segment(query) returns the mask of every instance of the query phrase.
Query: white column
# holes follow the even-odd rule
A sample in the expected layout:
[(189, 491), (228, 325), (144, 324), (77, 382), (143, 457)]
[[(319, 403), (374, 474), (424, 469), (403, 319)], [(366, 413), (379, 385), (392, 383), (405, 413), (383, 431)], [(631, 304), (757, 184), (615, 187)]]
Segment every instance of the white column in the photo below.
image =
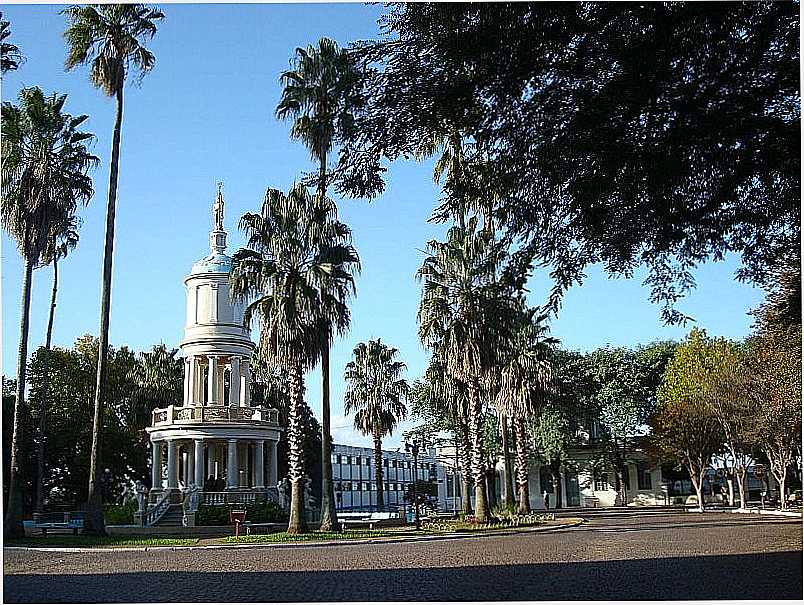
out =
[(215, 479), (215, 465), (216, 445), (213, 443), (209, 443), (207, 447), (207, 453), (208, 451), (207, 460), (207, 476), (211, 476)]
[(227, 477), (227, 489), (233, 489), (239, 487), (239, 473), (237, 449), (238, 445), (237, 439), (229, 439), (228, 442)]
[(183, 404), (187, 405), (192, 403), (192, 367), (191, 358), (184, 358), (184, 385)]
[(194, 403), (202, 404), (204, 400), (203, 395), (203, 368), (200, 358), (194, 356), (191, 361), (192, 379), (192, 390), (191, 388), (192, 398)]
[(168, 468), (167, 489), (177, 489), (177, 470), (178, 466), (177, 453), (177, 446), (176, 441), (171, 439), (172, 440), (168, 440), (168, 449), (167, 464)]
[(162, 484), (161, 480), (162, 474), (162, 443), (155, 440), (152, 444), (152, 489), (162, 489)]
[(265, 450), (264, 448), (265, 440), (259, 440), (255, 442), (254, 455), (254, 464), (256, 479), (253, 486), (261, 490), (265, 487), (264, 483), (265, 478), (264, 471), (264, 462)]
[(250, 364), (249, 360), (245, 359), (241, 361), (241, 372), (242, 382), (240, 387), (241, 391), (240, 396), (240, 405), (246, 407), (250, 405), (250, 385), (251, 377)]
[(219, 405), (226, 405), (225, 396), (225, 367), (218, 359), (217, 378), (217, 395), (216, 399)]
[(188, 486), (195, 483), (195, 454), (194, 441), (187, 441), (187, 465), (185, 477), (185, 485)]
[(268, 477), (268, 486), (275, 486), (278, 482), (277, 441), (271, 440), (269, 447)]
[(204, 441), (201, 439), (194, 439), (194, 483), (199, 488), (203, 488), (205, 478), (204, 475)]
[(182, 465), (183, 483), (186, 488), (189, 482), (189, 478), (192, 472), (190, 467), (192, 462), (191, 456), (189, 452), (185, 450), (182, 454), (181, 459)]
[(240, 395), (241, 380), (240, 357), (232, 357), (231, 360), (230, 387), (230, 397), (229, 404), (232, 406), (236, 406), (241, 404)]
[(218, 358), (215, 356), (209, 356), (208, 377), (208, 384), (207, 388), (208, 396), (208, 403), (211, 405), (216, 405), (220, 403), (218, 396)]

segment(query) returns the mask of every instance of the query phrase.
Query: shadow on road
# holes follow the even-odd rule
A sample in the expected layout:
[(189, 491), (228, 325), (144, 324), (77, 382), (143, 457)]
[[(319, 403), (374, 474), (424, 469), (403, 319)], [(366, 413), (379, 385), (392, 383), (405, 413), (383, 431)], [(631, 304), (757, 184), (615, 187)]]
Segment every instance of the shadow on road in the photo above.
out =
[(585, 562), (439, 568), (323, 571), (207, 572), (182, 571), (73, 575), (5, 575), (4, 580), (4, 600), (8, 603), (144, 602), (165, 601), (179, 602), (379, 601), (434, 600), (438, 601), (523, 600), (780, 599), (800, 599), (802, 595), (802, 552), (793, 551), (776, 553)]

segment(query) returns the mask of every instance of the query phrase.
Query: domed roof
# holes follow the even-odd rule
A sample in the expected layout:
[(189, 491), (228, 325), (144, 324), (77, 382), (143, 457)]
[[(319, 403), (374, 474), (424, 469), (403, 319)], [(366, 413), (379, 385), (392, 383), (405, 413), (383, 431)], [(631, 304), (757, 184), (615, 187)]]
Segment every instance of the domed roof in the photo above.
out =
[(225, 254), (216, 252), (206, 256), (198, 261), (192, 266), (191, 275), (206, 273), (230, 273), (232, 266), (232, 258)]
[(220, 183), (219, 182), (217, 196), (213, 206), (213, 229), (210, 233), (210, 253), (195, 263), (192, 268), (191, 275), (207, 273), (230, 273), (232, 266), (232, 258), (224, 253), (226, 249), (227, 234), (223, 226), (224, 206), (224, 202)]

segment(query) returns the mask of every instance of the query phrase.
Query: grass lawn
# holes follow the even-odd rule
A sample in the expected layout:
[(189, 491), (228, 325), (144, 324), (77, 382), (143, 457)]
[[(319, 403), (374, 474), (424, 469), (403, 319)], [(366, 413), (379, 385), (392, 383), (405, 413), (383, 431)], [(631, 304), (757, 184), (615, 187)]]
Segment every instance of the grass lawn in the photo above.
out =
[(157, 546), (191, 546), (198, 543), (198, 538), (133, 537), (129, 536), (95, 536), (47, 535), (49, 536), (27, 537), (5, 541), (4, 546), (46, 547), (50, 546), (83, 547), (96, 547)]
[(405, 528), (391, 528), (382, 530), (357, 529), (340, 532), (327, 532), (313, 531), (303, 534), (289, 534), (282, 532), (235, 537), (231, 536), (221, 539), (220, 542), (227, 543), (263, 543), (304, 542), (315, 541), (363, 539), (389, 537), (395, 537), (419, 535), (426, 535), (430, 533), (425, 531)]

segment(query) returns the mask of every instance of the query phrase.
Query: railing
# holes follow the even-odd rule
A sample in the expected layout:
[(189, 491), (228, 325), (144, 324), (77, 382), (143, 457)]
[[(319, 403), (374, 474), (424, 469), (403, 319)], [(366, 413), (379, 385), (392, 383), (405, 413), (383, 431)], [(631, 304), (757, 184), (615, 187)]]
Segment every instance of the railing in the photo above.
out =
[(203, 495), (203, 503), (206, 505), (245, 504), (252, 504), (260, 500), (265, 499), (265, 494), (257, 492), (244, 492), (231, 491), (227, 492), (205, 492)]
[(191, 423), (221, 423), (242, 422), (278, 425), (278, 410), (260, 407), (216, 406), (195, 405), (185, 406), (171, 406), (165, 408), (152, 410), (152, 426)]
[(148, 510), (145, 517), (145, 525), (150, 526), (156, 524), (170, 507), (170, 501), (169, 494), (167, 491), (156, 503), (153, 507)]

